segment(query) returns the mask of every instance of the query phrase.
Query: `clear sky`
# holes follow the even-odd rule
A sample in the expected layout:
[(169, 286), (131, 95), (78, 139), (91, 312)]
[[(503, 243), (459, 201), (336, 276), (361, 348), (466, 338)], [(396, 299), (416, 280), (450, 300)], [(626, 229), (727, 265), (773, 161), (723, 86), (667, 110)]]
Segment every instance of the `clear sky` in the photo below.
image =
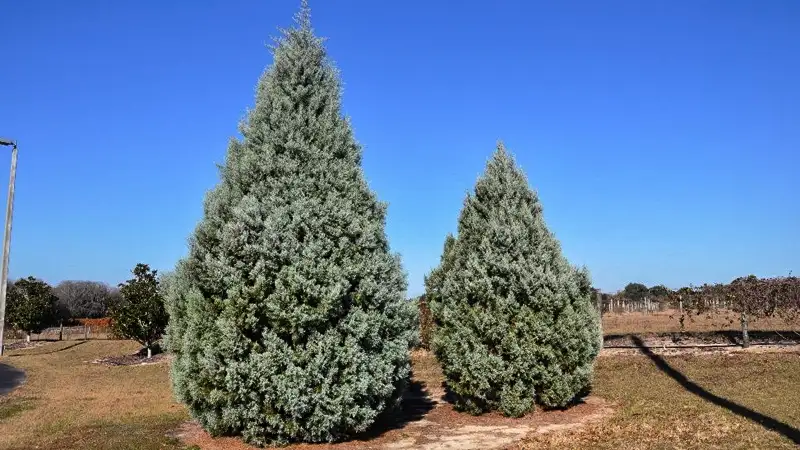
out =
[[(800, 272), (800, 4), (797, 0), (637, 1), (343, 1), (311, 0), (313, 23), (343, 75), (345, 109), (364, 148), (364, 168), (371, 186), (388, 205), (387, 229), (393, 249), (402, 254), (412, 295), (422, 292), (424, 274), (437, 263), (445, 234), (454, 230), (462, 202), (500, 138), (515, 155), (542, 199), (546, 219), (572, 263), (588, 265), (596, 287), (615, 291), (631, 281), (672, 286), (729, 280), (741, 275), (774, 276)], [(168, 271), (186, 252), (186, 240), (201, 215), (203, 194), (216, 183), (227, 140), (253, 100), (255, 82), (272, 57), (265, 47), (280, 26), (288, 26), (300, 0), (171, 2), (161, 0), (0, 2), (0, 135), (18, 139), (20, 146), (10, 277), (33, 275), (54, 283), (64, 279), (124, 280), (138, 261)], [(7, 151), (0, 149), (0, 191), (8, 177)]]

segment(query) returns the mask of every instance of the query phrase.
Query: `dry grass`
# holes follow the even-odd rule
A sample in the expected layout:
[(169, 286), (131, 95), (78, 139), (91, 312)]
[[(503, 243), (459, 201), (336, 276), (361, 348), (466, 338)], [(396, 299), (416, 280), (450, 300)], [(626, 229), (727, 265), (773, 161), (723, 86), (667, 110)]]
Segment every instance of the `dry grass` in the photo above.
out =
[(168, 380), (168, 364), (161, 364), (140, 366), (112, 367), (90, 363), (97, 358), (135, 352), (139, 345), (128, 341), (89, 341), (55, 342), (31, 349), (10, 351), (3, 362), (25, 370), (28, 378), (24, 384), (0, 401), (0, 449), (136, 449), (177, 448), (177, 441), (166, 437), (165, 433), (187, 418), (185, 409), (174, 402)]
[[(606, 335), (616, 334), (647, 333), (665, 333), (681, 331), (677, 310), (669, 310), (661, 312), (645, 313), (639, 312), (603, 314), (603, 330)], [(700, 316), (685, 320), (684, 331), (691, 332), (698, 332), (728, 330), (739, 330), (741, 325), (736, 321), (730, 322), (735, 317), (718, 314), (711, 316)], [(767, 318), (756, 321), (752, 321), (749, 325), (749, 329), (754, 331), (758, 330), (762, 331), (789, 330), (800, 331), (800, 323), (787, 322), (779, 318)]]
[[(435, 407), (418, 419), (364, 441), (358, 440), (360, 448), (383, 448), (389, 444), (427, 445), (461, 436), (454, 425), (481, 430), (490, 439), (498, 426), (516, 429), (518, 425), (529, 426), (528, 438), (512, 448), (689, 449), (711, 448), (740, 449), (797, 448), (785, 435), (800, 432), (800, 352), (789, 352), (762, 354), (751, 352), (670, 356), (662, 356), (667, 368), (644, 355), (602, 357), (598, 359), (594, 395), (614, 404), (612, 416), (579, 428), (538, 434), (538, 423), (564, 421), (557, 415), (543, 417), (539, 411), (522, 422), (511, 424), (493, 414), (477, 418)], [(139, 346), (129, 341), (93, 341), (50, 342), (40, 347), (9, 352), (3, 362), (25, 370), (28, 376), (26, 383), (0, 400), (0, 449), (144, 449), (185, 448), (185, 444), (168, 436), (189, 418), (184, 408), (175, 403), (170, 389), (167, 364), (110, 367), (90, 362), (106, 356), (133, 353)], [(430, 398), (438, 401), (443, 394), (440, 369), (430, 354), (416, 351), (413, 355), (415, 375)], [(688, 380), (678, 381), (684, 375), (709, 395), (732, 402), (783, 424), (782, 435), (731, 410), (737, 409), (691, 392)], [(420, 429), (425, 431), (417, 444), (410, 440)], [(437, 423), (445, 428), (425, 430)]]
[[(791, 440), (731, 411), (729, 407), (719, 406), (695, 394), (661, 370), (646, 355), (602, 357), (597, 362), (595, 394), (617, 404), (617, 412), (611, 418), (573, 432), (531, 437), (517, 447), (521, 449), (667, 449), (792, 449), (798, 447)], [(667, 364), (710, 393), (781, 422), (800, 437), (800, 354), (776, 353), (771, 354), (736, 353), (725, 355), (663, 357)]]

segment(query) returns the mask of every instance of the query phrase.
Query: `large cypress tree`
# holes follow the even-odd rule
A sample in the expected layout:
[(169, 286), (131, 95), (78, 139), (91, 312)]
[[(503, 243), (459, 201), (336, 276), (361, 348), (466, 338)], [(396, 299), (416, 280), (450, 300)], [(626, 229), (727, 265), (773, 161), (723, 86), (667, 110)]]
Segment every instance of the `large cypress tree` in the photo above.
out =
[(457, 237), (448, 239), (440, 266), (433, 271), (426, 281), (426, 292), (436, 324), (433, 334), (433, 348), (442, 365), (448, 386), (455, 395), (458, 407), (474, 414), (497, 409), (510, 416), (520, 416), (533, 409), (536, 404), (546, 407), (563, 407), (588, 388), (600, 341), (598, 319), (590, 300), (591, 287), (587, 273), (570, 265), (562, 254), (557, 240), (545, 225), (538, 196), (529, 188), (525, 175), (500, 143), (484, 172), (477, 182), (473, 193), (467, 196), (459, 219)]
[(241, 434), (246, 442), (259, 445), (297, 441), (335, 441), (367, 429), (381, 413), (396, 405), (410, 372), (408, 349), (416, 335), (414, 306), (405, 300), (406, 279), (398, 256), (390, 252), (384, 229), (386, 208), (369, 189), (361, 169), (361, 150), (340, 107), (340, 82), (320, 39), (312, 32), (308, 6), (304, 1), (294, 27), (286, 31), (273, 49), (273, 62), (258, 83), (255, 105), (240, 129), (243, 139), (231, 139), (218, 184), (206, 197), (203, 218), (191, 239), (189, 255), (165, 281), (170, 319), (166, 344), (175, 355), (172, 371), (173, 389), (194, 416), (213, 435)]

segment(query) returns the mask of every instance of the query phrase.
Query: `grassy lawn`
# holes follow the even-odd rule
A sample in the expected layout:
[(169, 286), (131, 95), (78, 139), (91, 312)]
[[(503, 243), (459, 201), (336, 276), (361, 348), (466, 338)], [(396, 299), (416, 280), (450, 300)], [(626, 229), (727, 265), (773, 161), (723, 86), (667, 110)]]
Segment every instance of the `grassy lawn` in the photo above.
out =
[[(710, 448), (739, 449), (798, 448), (786, 435), (800, 434), (800, 353), (746, 353), (682, 356), (602, 356), (598, 359), (595, 394), (615, 404), (615, 412), (608, 418), (576, 430), (563, 431), (529, 437), (515, 447), (521, 449), (558, 448), (693, 449)], [(24, 385), (0, 400), (0, 449), (151, 449), (184, 448), (166, 434), (188, 418), (184, 408), (174, 402), (168, 379), (168, 363), (143, 366), (109, 367), (89, 362), (100, 357), (130, 353), (138, 349), (136, 344), (124, 341), (52, 342), (34, 349), (11, 351), (3, 362), (25, 370), (28, 377)], [(417, 372), (424, 373), (436, 370), (418, 363)], [(748, 415), (766, 423), (762, 425), (742, 416)]]
[[(588, 448), (611, 449), (623, 448), (628, 449), (794, 449), (798, 446), (787, 438), (730, 410), (734, 409), (744, 414), (753, 415), (732, 405), (720, 406), (691, 392), (674, 378), (667, 375), (648, 356), (627, 356), (600, 357), (598, 361), (595, 394), (618, 404), (616, 413), (610, 418), (577, 431), (541, 436), (526, 440), (520, 449), (584, 449)], [(788, 429), (782, 431), (800, 436), (800, 354), (774, 353), (770, 354), (741, 353), (729, 355), (705, 355), (664, 357), (662, 361), (695, 384), (720, 402), (729, 401), (786, 425)]]
[(165, 433), (187, 418), (184, 408), (174, 402), (168, 380), (168, 365), (163, 363), (154, 365), (109, 367), (89, 362), (101, 357), (134, 352), (139, 346), (131, 341), (58, 341), (33, 349), (9, 351), (3, 362), (25, 370), (27, 375), (26, 383), (0, 401), (0, 449), (150, 449), (179, 448), (178, 443), (166, 437)]

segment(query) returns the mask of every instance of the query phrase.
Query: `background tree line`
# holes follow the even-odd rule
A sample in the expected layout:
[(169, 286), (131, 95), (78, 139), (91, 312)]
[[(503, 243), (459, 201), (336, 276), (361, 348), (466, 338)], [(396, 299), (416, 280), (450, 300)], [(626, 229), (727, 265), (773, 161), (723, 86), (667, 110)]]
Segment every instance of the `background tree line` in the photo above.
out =
[(753, 275), (738, 278), (729, 283), (708, 283), (698, 286), (692, 285), (673, 290), (661, 285), (648, 287), (640, 283), (630, 283), (617, 293), (605, 293), (593, 288), (594, 296), (600, 296), (603, 313), (613, 312), (620, 307), (635, 305), (637, 311), (644, 305), (657, 305), (653, 310), (671, 309), (677, 311), (676, 317), (682, 329), (686, 320), (702, 315), (721, 317), (730, 323), (739, 322), (741, 328), (743, 347), (749, 346), (748, 326), (752, 321), (765, 318), (778, 317), (790, 322), (800, 320), (800, 278), (794, 276), (759, 278)]
[(30, 333), (40, 333), (43, 329), (53, 326), (74, 324), (76, 319), (106, 317), (110, 308), (121, 300), (120, 290), (102, 282), (70, 280), (64, 281), (53, 287), (46, 282), (33, 276), (24, 278), (9, 281), (7, 291), (7, 302), (6, 321), (11, 328), (24, 332), (30, 340)]
[(144, 346), (149, 357), (161, 338), (168, 319), (165, 309), (158, 274), (147, 265), (139, 263), (133, 270), (134, 278), (113, 287), (103, 282), (67, 280), (53, 287), (44, 281), (31, 276), (8, 282), (6, 320), (10, 328), (24, 332), (29, 342), (31, 333), (39, 333), (48, 327), (75, 324), (77, 319), (110, 317), (112, 330), (116, 336), (136, 340)]

